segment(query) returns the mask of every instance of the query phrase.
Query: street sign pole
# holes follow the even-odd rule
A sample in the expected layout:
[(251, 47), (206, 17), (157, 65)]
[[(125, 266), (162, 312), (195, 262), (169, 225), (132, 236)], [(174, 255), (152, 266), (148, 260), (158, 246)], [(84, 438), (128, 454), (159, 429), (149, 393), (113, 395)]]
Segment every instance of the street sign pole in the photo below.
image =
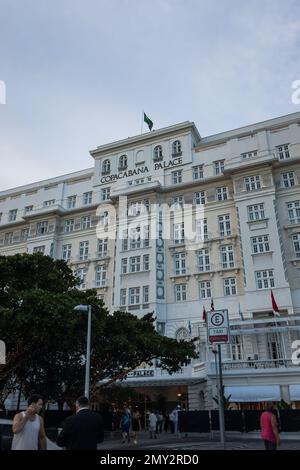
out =
[(219, 342), (218, 347), (219, 371), (219, 414), (220, 434), (220, 438), (224, 451), (226, 448), (225, 429), (224, 408), (224, 397), (223, 388), (222, 367), (221, 345)]
[(226, 448), (225, 431), (224, 404), (224, 393), (222, 371), (222, 363), (221, 344), (228, 344), (230, 341), (230, 330), (228, 314), (228, 310), (225, 309), (221, 310), (213, 310), (208, 312), (207, 333), (208, 343), (213, 344), (217, 344), (218, 348), (216, 352), (214, 345), (213, 348), (213, 353), (215, 350), (215, 361), (218, 353), (218, 359), (219, 373), (217, 373), (217, 363), (216, 366), (216, 381), (218, 384), (218, 398), (220, 433), (220, 439), (224, 449)]

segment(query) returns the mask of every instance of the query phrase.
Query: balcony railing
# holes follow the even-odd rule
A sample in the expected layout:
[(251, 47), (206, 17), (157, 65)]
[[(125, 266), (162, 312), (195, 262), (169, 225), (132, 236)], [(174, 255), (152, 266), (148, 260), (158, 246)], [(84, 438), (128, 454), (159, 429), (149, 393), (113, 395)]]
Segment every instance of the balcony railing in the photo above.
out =
[[(285, 359), (263, 360), (251, 360), (245, 361), (241, 361), (223, 362), (222, 367), (223, 371), (228, 371), (246, 369), (265, 369), (284, 368), (299, 367), (299, 365), (293, 363), (293, 361), (289, 359)], [(213, 365), (211, 370), (214, 370)]]

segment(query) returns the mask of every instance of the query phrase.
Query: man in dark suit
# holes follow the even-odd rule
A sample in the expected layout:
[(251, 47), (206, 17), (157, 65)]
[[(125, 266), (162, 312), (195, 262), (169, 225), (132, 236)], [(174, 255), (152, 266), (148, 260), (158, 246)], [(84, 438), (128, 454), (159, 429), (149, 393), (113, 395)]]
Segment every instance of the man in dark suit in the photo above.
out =
[(68, 418), (64, 421), (63, 428), (57, 439), (57, 446), (64, 447), (68, 450), (97, 450), (97, 443), (101, 443), (104, 439), (104, 426), (103, 421), (100, 415), (94, 412), (89, 409), (89, 400), (84, 395), (76, 400), (76, 414)]

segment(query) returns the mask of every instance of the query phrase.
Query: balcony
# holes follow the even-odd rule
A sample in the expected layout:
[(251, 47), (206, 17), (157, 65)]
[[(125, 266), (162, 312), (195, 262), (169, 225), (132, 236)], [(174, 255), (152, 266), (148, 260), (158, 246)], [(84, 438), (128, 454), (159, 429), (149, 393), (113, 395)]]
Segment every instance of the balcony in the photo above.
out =
[(187, 280), (188, 280), (191, 275), (191, 272), (189, 268), (184, 268), (180, 270), (180, 269), (174, 271), (168, 274), (170, 278), (174, 283), (176, 279), (183, 277)]
[(22, 216), (24, 220), (31, 219), (43, 215), (55, 213), (56, 214), (61, 215), (66, 212), (65, 211), (65, 210), (60, 204), (56, 203), (48, 206), (41, 205), (35, 207), (34, 211), (26, 211), (25, 209)]
[(285, 359), (263, 360), (253, 360), (251, 359), (247, 361), (241, 361), (223, 362), (222, 367), (222, 371), (232, 371), (244, 369), (251, 370), (256, 370), (283, 369), (299, 367), (299, 365), (293, 363), (292, 359)]

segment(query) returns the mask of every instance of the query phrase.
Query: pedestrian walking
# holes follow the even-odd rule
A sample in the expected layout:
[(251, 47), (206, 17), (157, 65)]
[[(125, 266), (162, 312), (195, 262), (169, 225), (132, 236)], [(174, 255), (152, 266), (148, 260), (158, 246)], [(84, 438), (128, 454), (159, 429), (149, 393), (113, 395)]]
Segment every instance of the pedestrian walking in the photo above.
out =
[(157, 434), (161, 434), (162, 433), (163, 423), (164, 418), (163, 415), (162, 411), (157, 411), (156, 414), (157, 418), (156, 431)]
[(267, 404), (266, 411), (263, 412), (260, 419), (261, 431), (261, 437), (264, 442), (265, 450), (276, 450), (280, 443), (280, 438), (278, 429), (278, 425), (276, 417), (274, 414), (274, 406), (271, 402)]
[(180, 405), (177, 405), (176, 407), (171, 413), (169, 417), (170, 421), (170, 425), (171, 433), (174, 434), (178, 434), (178, 414), (181, 409)]
[(129, 409), (124, 406), (122, 414), (120, 423), (123, 440), (122, 441), (124, 444), (127, 438), (128, 443), (129, 441), (130, 443), (130, 434), (131, 418), (131, 414)]
[(14, 433), (11, 450), (47, 450), (47, 441), (45, 431), (43, 418), (39, 414), (43, 406), (43, 400), (41, 396), (37, 395), (32, 395), (28, 400), (28, 407), (25, 412), (22, 412), (15, 415), (12, 428)]
[(138, 432), (142, 431), (141, 430), (141, 415), (138, 409), (136, 409), (133, 414), (132, 421), (133, 440), (134, 444), (136, 444), (138, 443), (137, 438), (138, 440)]
[(149, 426), (150, 438), (157, 438), (156, 430), (157, 418), (156, 414), (152, 411), (149, 416)]
[(102, 418), (100, 414), (96, 413), (89, 409), (89, 401), (87, 397), (81, 396), (76, 401), (76, 414), (69, 417), (64, 421), (62, 430), (57, 439), (57, 445), (65, 448), (68, 450), (97, 450), (97, 444), (103, 442), (104, 438), (104, 426)]

